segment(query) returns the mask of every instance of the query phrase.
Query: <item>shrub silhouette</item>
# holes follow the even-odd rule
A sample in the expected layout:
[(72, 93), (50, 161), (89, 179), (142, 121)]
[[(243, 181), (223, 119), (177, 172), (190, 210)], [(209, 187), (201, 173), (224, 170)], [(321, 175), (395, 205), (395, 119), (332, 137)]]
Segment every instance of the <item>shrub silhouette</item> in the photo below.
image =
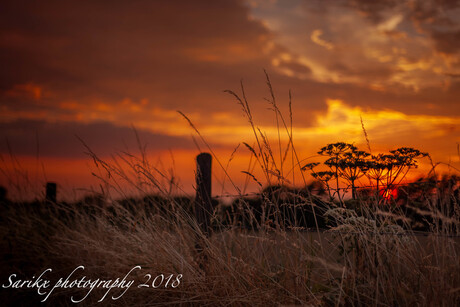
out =
[[(303, 166), (302, 170), (306, 171), (309, 170), (312, 176), (321, 182), (326, 186), (331, 200), (336, 196), (341, 204), (343, 203), (343, 197), (339, 191), (351, 188), (352, 196), (353, 201), (357, 198), (357, 186), (355, 182), (366, 175), (374, 188), (378, 199), (380, 194), (387, 195), (387, 191), (393, 188), (401, 182), (412, 168), (417, 168), (418, 162), (416, 159), (428, 156), (428, 154), (416, 149), (408, 147), (401, 147), (386, 154), (371, 155), (371, 154), (360, 150), (352, 144), (341, 142), (329, 144), (321, 148), (318, 154), (328, 158), (321, 164), (327, 167), (328, 171), (315, 171), (315, 168), (322, 163), (316, 162), (310, 163)], [(340, 188), (340, 178), (348, 185), (345, 189)], [(335, 189), (331, 188), (330, 181), (335, 180)]]

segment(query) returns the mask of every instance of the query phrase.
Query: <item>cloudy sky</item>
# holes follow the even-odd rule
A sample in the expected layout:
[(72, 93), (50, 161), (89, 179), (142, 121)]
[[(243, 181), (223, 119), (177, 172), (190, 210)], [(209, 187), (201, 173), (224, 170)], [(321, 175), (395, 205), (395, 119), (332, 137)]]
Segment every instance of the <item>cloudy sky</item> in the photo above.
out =
[[(221, 1), (146, 1), (25, 1), (1, 1), (0, 8), (0, 122), (1, 185), (11, 186), (16, 182), (13, 175), (18, 170), (36, 181), (54, 180), (68, 186), (79, 187), (98, 184), (91, 174), (94, 166), (79, 138), (101, 157), (107, 158), (121, 151), (137, 152), (135, 128), (153, 163), (168, 169), (172, 164), (185, 192), (192, 190), (194, 154), (205, 148), (187, 122), (177, 111), (186, 114), (225, 165), (235, 147), (243, 141), (253, 145), (254, 139), (247, 120), (232, 96), (222, 91), (229, 89), (239, 93), (242, 79), (255, 121), (271, 142), (277, 143), (276, 118), (265, 98), (270, 95), (266, 85), (264, 69), (268, 72), (281, 110), (289, 121), (289, 89), (292, 93), (293, 129), (294, 141), (302, 160), (312, 156), (327, 142), (346, 141), (367, 149), (360, 117), (366, 128), (373, 153), (384, 152), (402, 146), (415, 147), (431, 154), (435, 162), (444, 162), (460, 168), (457, 148), (460, 138), (460, 1), (451, 0), (370, 1), (358, 0), (328, 1), (275, 0)], [(248, 151), (240, 145), (230, 167), (236, 175), (248, 168)], [(237, 176), (236, 183), (245, 181)]]

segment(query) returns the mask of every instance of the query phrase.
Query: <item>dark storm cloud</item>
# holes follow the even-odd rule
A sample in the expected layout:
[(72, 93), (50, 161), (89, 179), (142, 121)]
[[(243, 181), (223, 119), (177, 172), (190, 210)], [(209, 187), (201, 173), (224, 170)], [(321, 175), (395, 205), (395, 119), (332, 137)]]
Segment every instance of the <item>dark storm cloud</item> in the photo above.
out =
[[(263, 69), (267, 68), (276, 82), (275, 86), (282, 94), (297, 84), (311, 97), (310, 106), (318, 108), (324, 105), (324, 94), (332, 89), (316, 92), (316, 88), (329, 87), (312, 81), (298, 83), (295, 79), (278, 75), (271, 67), (271, 54), (284, 51), (275, 44), (271, 46), (272, 50), (267, 50), (272, 33), (259, 21), (250, 17), (250, 12), (243, 1), (111, 1), (109, 5), (103, 1), (86, 1), (72, 2), (47, 0), (38, 2), (18, 1), (3, 1), (0, 13), (0, 60), (3, 68), (0, 72), (0, 103), (6, 108), (4, 117), (9, 112), (15, 117), (33, 118), (41, 111), (48, 120), (78, 120), (71, 114), (78, 111), (83, 118), (90, 118), (91, 112), (98, 114), (104, 112), (80, 105), (90, 106), (100, 102), (117, 106), (125, 97), (135, 101), (147, 99), (150, 103), (142, 108), (146, 118), (153, 107), (174, 110), (178, 109), (187, 113), (198, 112), (204, 116), (221, 111), (237, 113), (239, 109), (221, 90), (238, 88), (240, 79), (244, 79), (245, 85), (252, 98), (260, 99), (266, 92)], [(36, 99), (30, 95), (8, 95), (16, 86), (25, 84), (34, 84), (42, 89), (42, 98)], [(309, 72), (308, 66), (292, 63), (282, 63), (290, 69), (304, 74)], [(79, 106), (74, 109), (63, 109), (62, 104), (69, 101)], [(110, 114), (104, 114), (95, 119), (107, 120)], [(255, 106), (255, 110), (266, 110), (266, 105)], [(312, 120), (310, 115), (303, 122)]]
[(459, 21), (458, 16), (449, 15), (452, 11), (460, 7), (460, 0), (433, 0), (399, 1), (391, 0), (377, 1), (355, 0), (349, 0), (345, 2), (347, 6), (357, 10), (365, 15), (374, 23), (381, 23), (389, 13), (403, 13), (406, 20), (413, 22), (419, 31), (427, 33), (432, 40), (437, 51), (449, 54), (457, 53), (460, 49), (460, 32), (458, 29)]
[[(24, 155), (33, 156), (37, 155), (37, 149), (40, 156), (73, 158), (86, 157), (87, 150), (79, 138), (95, 153), (102, 156), (110, 155), (122, 150), (137, 148), (136, 132), (133, 128), (123, 127), (118, 127), (110, 123), (104, 122), (87, 124), (71, 123), (50, 123), (45, 121), (27, 120), (19, 120), (9, 123), (0, 123), (0, 152), (4, 154), (9, 154), (10, 150), (15, 155)], [(193, 142), (189, 138), (176, 137), (152, 133), (140, 130), (136, 130), (142, 145), (146, 146), (147, 150), (186, 149), (194, 148)]]
[(460, 0), (405, 0), (401, 1), (393, 0), (381, 0), (377, 1), (359, 0), (346, 0), (342, 2), (344, 6), (355, 9), (367, 17), (374, 23), (380, 23), (385, 19), (388, 12), (398, 13), (399, 12), (405, 13), (406, 17), (414, 20), (420, 23), (435, 25), (442, 25), (446, 26), (453, 25), (457, 22), (446, 14), (450, 10), (457, 9), (460, 5)]
[(460, 31), (458, 30), (459, 22), (458, 16), (453, 16), (449, 14), (460, 7), (460, 1), (456, 0), (439, 0), (437, 1), (416, 1), (411, 4), (410, 18), (414, 21), (420, 30), (428, 34), (431, 38), (437, 51), (447, 54), (452, 54), (457, 53), (460, 49), (460, 45), (458, 42), (460, 39)]
[[(1, 6), (0, 13), (1, 37), (0, 60), (3, 67), (0, 76), (0, 89), (7, 90), (15, 85), (32, 81), (54, 92), (56, 99), (84, 99), (95, 96), (107, 100), (118, 100), (129, 97), (135, 100), (145, 98), (155, 100), (157, 104), (183, 106), (187, 103), (186, 98), (194, 104), (207, 103), (194, 98), (204, 91), (195, 86), (200, 83), (211, 92), (223, 89), (225, 77), (235, 75), (229, 71), (240, 67), (242, 72), (248, 61), (259, 63), (259, 71), (264, 65), (259, 58), (269, 33), (258, 21), (248, 21), (248, 9), (239, 1), (80, 1), (76, 2), (58, 1), (5, 1)], [(236, 79), (242, 77), (238, 72)], [(213, 59), (223, 64), (216, 64)]]
[(377, 1), (359, 0), (349, 0), (344, 2), (344, 5), (350, 7), (359, 11), (366, 16), (371, 20), (376, 23), (381, 22), (384, 18), (383, 14), (384, 14), (386, 10), (393, 9), (401, 1), (393, 0), (381, 0)]
[(447, 54), (452, 54), (460, 52), (460, 30), (455, 31), (433, 31), (431, 34), (434, 41), (435, 41), (435, 45), (437, 50)]

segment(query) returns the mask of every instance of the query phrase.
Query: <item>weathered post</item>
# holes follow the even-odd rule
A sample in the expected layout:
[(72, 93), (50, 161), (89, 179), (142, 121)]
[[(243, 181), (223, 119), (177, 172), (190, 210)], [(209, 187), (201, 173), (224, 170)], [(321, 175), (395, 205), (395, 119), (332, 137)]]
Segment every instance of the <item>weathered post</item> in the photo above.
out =
[(6, 201), (7, 199), (7, 189), (5, 187), (1, 186), (0, 187), (0, 202)]
[(197, 164), (196, 181), (195, 215), (198, 224), (204, 233), (209, 236), (211, 232), (210, 218), (213, 211), (211, 199), (211, 180), (212, 175), (211, 171), (212, 157), (209, 153), (200, 153), (196, 159)]
[(47, 182), (46, 187), (46, 201), (52, 203), (56, 203), (57, 185), (55, 182)]

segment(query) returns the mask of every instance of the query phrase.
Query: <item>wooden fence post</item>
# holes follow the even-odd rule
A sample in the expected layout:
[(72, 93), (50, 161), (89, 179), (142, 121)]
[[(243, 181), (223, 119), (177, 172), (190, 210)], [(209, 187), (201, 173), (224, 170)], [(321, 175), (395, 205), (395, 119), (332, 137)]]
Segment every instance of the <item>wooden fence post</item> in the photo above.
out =
[(55, 182), (47, 182), (46, 185), (46, 201), (52, 203), (56, 203), (57, 185)]
[(211, 228), (210, 219), (213, 209), (211, 199), (211, 186), (212, 172), (211, 174), (212, 156), (208, 153), (200, 153), (196, 158), (197, 165), (196, 180), (195, 214), (198, 224), (204, 233), (209, 236), (211, 232)]
[(7, 199), (7, 189), (5, 187), (1, 186), (0, 187), (0, 202), (6, 201)]

